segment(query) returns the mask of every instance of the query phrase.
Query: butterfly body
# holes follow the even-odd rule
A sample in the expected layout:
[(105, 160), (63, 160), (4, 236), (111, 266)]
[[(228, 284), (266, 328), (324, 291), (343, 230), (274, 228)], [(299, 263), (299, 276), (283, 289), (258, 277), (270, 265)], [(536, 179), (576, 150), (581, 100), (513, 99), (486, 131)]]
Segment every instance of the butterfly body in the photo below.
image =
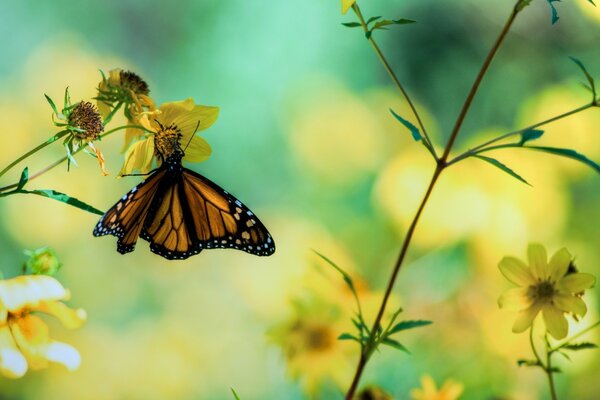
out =
[(266, 228), (252, 212), (236, 198), (200, 174), (183, 167), (182, 162), (183, 152), (177, 151), (165, 159), (161, 166), (152, 172), (147, 179), (135, 187), (110, 209), (105, 214), (98, 222), (93, 232), (94, 236), (113, 235), (117, 237), (117, 251), (122, 254), (133, 251), (138, 237), (150, 242), (151, 251), (168, 259), (185, 259), (206, 249), (219, 248), (231, 248), (262, 256), (271, 255), (275, 250), (274, 241)]

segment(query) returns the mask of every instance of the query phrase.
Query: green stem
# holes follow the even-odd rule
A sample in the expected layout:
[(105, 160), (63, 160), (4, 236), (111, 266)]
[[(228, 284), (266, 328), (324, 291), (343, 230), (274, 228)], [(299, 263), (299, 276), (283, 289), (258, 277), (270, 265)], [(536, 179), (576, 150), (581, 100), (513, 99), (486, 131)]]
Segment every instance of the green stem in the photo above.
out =
[[(407, 91), (405, 89), (392, 69), (372, 35), (368, 39), (375, 51), (379, 59), (389, 75), (401, 93), (411, 109), (423, 134), (425, 145), (437, 161), (438, 157), (419, 114)], [(357, 2), (352, 5), (353, 10), (359, 19), (364, 32), (367, 33), (369, 30)]]
[(551, 359), (552, 353), (550, 350), (548, 341), (546, 336), (545, 345), (546, 343), (546, 363), (545, 372), (547, 376), (552, 400), (557, 400), (557, 396), (553, 376), (554, 371), (552, 370)]
[[(66, 161), (67, 161), (68, 157), (66, 156), (49, 165), (41, 170), (30, 176), (28, 182), (42, 175), (47, 172)], [(135, 125), (124, 125), (105, 132), (99, 136), (99, 139), (103, 138), (119, 130), (130, 128), (138, 128), (143, 130), (147, 130), (141, 126)], [(14, 183), (0, 188), (0, 192), (16, 188), (18, 185), (18, 183)], [(22, 157), (14, 162), (1, 173), (3, 173), (9, 169), (20, 161), (26, 157), (22, 156)], [(78, 150), (73, 153), (73, 155), (76, 154), (84, 149), (84, 147), (80, 147)], [(36, 151), (31, 150), (33, 151), (28, 152), (32, 154)], [(37, 146), (41, 148), (43, 147)]]
[(473, 155), (479, 153), (483, 149), (490, 145), (508, 138), (519, 135), (528, 130), (534, 129), (539, 127), (556, 121), (586, 110), (595, 106), (593, 102), (585, 105), (548, 119), (534, 124), (524, 128), (504, 134), (481, 144), (457, 156), (448, 162), (447, 165), (454, 164)]
[(13, 167), (30, 156), (49, 145), (64, 136), (69, 131), (65, 130), (58, 133), (36, 147), (27, 152), (15, 160), (6, 167), (0, 172), (0, 177), (2, 176)]
[(561, 344), (549, 350), (552, 354), (553, 353), (569, 344), (574, 340), (580, 337), (598, 326), (600, 326), (600, 320), (597, 322), (568, 338)]

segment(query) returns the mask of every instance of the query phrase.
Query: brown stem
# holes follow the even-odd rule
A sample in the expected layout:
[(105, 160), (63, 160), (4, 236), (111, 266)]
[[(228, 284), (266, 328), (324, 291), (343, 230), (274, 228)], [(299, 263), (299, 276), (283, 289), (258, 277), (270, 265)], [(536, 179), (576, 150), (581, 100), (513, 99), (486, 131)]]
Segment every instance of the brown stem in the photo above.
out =
[(509, 18), (508, 19), (496, 41), (487, 56), (473, 84), (457, 119), (441, 159), (442, 163), (446, 161), (453, 146), (462, 125), (484, 76), (500, 46), (505, 38), (519, 11), (516, 6), (514, 7)]
[[(376, 318), (373, 324), (370, 335), (369, 342), (373, 342), (382, 318), (398, 274), (402, 265), (415, 230), (420, 217), (436, 183), (444, 168), (441, 164), (436, 167), (426, 192), (408, 230), (406, 235), (389, 281), (380, 307)], [(367, 356), (363, 353), (360, 358), (358, 366), (351, 385), (346, 395), (346, 400), (352, 400), (365, 366), (368, 361)]]
[[(505, 38), (519, 11), (515, 5), (509, 18), (500, 34), (486, 58), (464, 103), (441, 159), (439, 159), (436, 167), (426, 192), (414, 218), (408, 230), (388, 283), (382, 302), (370, 333), (369, 343), (373, 343), (380, 324), (397, 277), (405, 257), (411, 240), (423, 210), (441, 173), (447, 166), (446, 161), (466, 115), (483, 78), (500, 46)], [(362, 353), (352, 383), (346, 394), (346, 400), (352, 400), (358, 386), (360, 379), (370, 355)], [(383, 56), (379, 48), (371, 38), (370, 40), (380, 59), (388, 71), (391, 71), (388, 63)], [(353, 9), (359, 17), (364, 30), (366, 26), (357, 4), (355, 2)], [(390, 75), (404, 95), (405, 92), (397, 80), (392, 71)], [(416, 109), (412, 109), (416, 114)]]

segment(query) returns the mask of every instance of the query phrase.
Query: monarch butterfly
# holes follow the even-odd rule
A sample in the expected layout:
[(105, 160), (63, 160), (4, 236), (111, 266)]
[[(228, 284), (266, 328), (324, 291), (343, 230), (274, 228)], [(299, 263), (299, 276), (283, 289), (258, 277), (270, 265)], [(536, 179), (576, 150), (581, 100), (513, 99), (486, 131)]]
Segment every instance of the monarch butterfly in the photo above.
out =
[(151, 251), (167, 259), (185, 259), (200, 252), (204, 249), (221, 248), (233, 248), (260, 256), (268, 256), (274, 253), (275, 245), (271, 235), (257, 217), (248, 208), (232, 195), (208, 179), (182, 165), (183, 152), (178, 146), (149, 177), (130, 191), (102, 216), (93, 232), (94, 236), (112, 235), (117, 237), (117, 251), (122, 254), (134, 251), (138, 236), (149, 242)]

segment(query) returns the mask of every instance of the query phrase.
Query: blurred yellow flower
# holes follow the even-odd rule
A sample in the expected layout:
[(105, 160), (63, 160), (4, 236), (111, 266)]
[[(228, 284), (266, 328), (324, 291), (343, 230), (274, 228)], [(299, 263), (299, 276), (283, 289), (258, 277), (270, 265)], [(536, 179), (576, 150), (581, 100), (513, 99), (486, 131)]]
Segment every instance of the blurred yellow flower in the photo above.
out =
[[(142, 112), (156, 110), (156, 105), (149, 96), (150, 91), (147, 83), (138, 75), (130, 71), (125, 71), (118, 68), (109, 71), (109, 76), (107, 79), (103, 73), (102, 80), (98, 86), (97, 105), (101, 114), (106, 118), (118, 107), (123, 106), (128, 125), (134, 125), (138, 124), (138, 118)], [(138, 138), (143, 134), (142, 130), (130, 127), (125, 130), (125, 141), (122, 151), (125, 151), (133, 140)]]
[(568, 332), (568, 324), (564, 314), (569, 313), (582, 316), (587, 312), (586, 304), (580, 297), (581, 292), (595, 285), (595, 278), (592, 274), (573, 272), (568, 274), (568, 269), (573, 256), (564, 248), (557, 251), (548, 262), (545, 248), (539, 244), (530, 244), (528, 248), (529, 268), (520, 260), (513, 257), (504, 257), (499, 264), (500, 271), (509, 281), (519, 286), (508, 290), (498, 300), (499, 306), (521, 312), (513, 326), (513, 332), (518, 333), (523, 332), (532, 325), (533, 321), (541, 310), (547, 330), (555, 339), (565, 338)]
[(345, 14), (352, 6), (356, 1), (357, 0), (341, 0), (341, 10), (342, 14)]
[(25, 254), (29, 256), (29, 258), (25, 264), (28, 272), (34, 274), (53, 275), (60, 269), (62, 265), (59, 260), (55, 251), (48, 247), (44, 247), (31, 251), (25, 251)]
[(410, 394), (412, 400), (455, 400), (459, 398), (464, 389), (462, 384), (452, 380), (446, 380), (440, 389), (438, 390), (434, 381), (430, 375), (424, 375), (421, 379), (422, 388), (412, 389)]
[(144, 139), (133, 144), (127, 151), (125, 155), (125, 162), (119, 174), (124, 175), (137, 169), (144, 173), (150, 170), (155, 156), (159, 165), (178, 148), (185, 152), (184, 160), (191, 162), (201, 162), (207, 160), (211, 153), (210, 145), (202, 138), (194, 134), (208, 128), (216, 121), (219, 111), (218, 107), (195, 105), (193, 100), (190, 98), (185, 100), (162, 104), (158, 110), (141, 113), (139, 123), (147, 130), (153, 132)]
[(8, 378), (20, 378), (26, 373), (28, 368), (35, 370), (46, 368), (49, 361), (62, 364), (70, 370), (76, 370), (80, 364), (80, 356), (76, 349), (67, 344), (50, 339), (48, 327), (41, 318), (31, 313), (39, 312), (55, 316), (67, 329), (74, 329), (80, 327), (86, 319), (86, 313), (83, 309), (72, 310), (59, 300), (67, 300), (71, 294), (54, 278), (42, 275), (35, 276), (21, 276), (14, 278), (0, 281), (0, 372)]
[(299, 380), (308, 394), (314, 394), (324, 381), (330, 380), (341, 387), (347, 383), (356, 358), (353, 351), (359, 348), (337, 340), (339, 335), (349, 330), (349, 316), (341, 312), (340, 308), (315, 296), (309, 296), (308, 298), (297, 300), (293, 303), (293, 315), (286, 321), (272, 328), (270, 332), (271, 339), (280, 346), (286, 359), (287, 369), (292, 378)]

